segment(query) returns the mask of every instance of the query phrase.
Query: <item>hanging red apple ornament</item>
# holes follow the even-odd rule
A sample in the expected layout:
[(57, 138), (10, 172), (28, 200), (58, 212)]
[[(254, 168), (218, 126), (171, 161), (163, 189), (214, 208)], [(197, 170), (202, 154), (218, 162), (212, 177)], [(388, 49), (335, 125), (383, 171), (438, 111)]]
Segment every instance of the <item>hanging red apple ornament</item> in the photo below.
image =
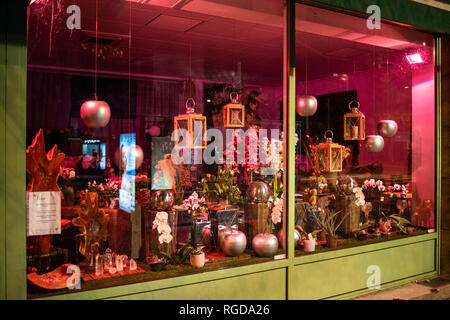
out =
[(100, 128), (104, 127), (109, 123), (111, 116), (111, 111), (109, 105), (105, 101), (95, 100), (88, 100), (83, 103), (80, 110), (80, 114), (81, 118), (86, 126), (90, 128)]

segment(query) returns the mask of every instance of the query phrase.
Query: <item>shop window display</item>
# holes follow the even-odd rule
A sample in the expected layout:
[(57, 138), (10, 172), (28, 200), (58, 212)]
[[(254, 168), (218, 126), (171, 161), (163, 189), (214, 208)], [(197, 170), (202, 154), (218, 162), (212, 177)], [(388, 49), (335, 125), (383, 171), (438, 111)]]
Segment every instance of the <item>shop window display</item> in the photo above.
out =
[(301, 144), (296, 150), (296, 201), (295, 224), (301, 235), (296, 255), (300, 256), (340, 248), (346, 248), (435, 231), (434, 212), (435, 129), (434, 106), (434, 41), (432, 35), (382, 23), (381, 29), (374, 32), (366, 28), (366, 20), (318, 8), (296, 4), (296, 84), (297, 104), (296, 128)]
[[(168, 278), (286, 258), (286, 220), (283, 172), (285, 166), (283, 117), (286, 113), (283, 88), (284, 26), (283, 1), (187, 1), (172, 7), (172, 1), (147, 2), (133, 1), (79, 0), (81, 19), (72, 25), (66, 10), (71, 1), (31, 1), (28, 22), (27, 133), (27, 265), (28, 295), (32, 298)], [(295, 171), (286, 173), (296, 179), (295, 202), (294, 244), (296, 256), (300, 256), (434, 232), (435, 164), (434, 47), (432, 35), (383, 23), (380, 30), (368, 30), (364, 19), (309, 6), (296, 4), (296, 106)], [(73, 284), (71, 275), (78, 269), (81, 281)]]
[[(260, 2), (249, 15), (249, 8), (230, 3), (229, 10), (218, 10), (216, 1), (187, 2), (172, 9), (170, 1), (155, 2), (88, 0), (76, 1), (81, 17), (72, 16), (66, 12), (72, 1), (32, 1), (29, 6), (28, 27), (27, 128), (27, 186), (28, 210), (27, 264), (28, 295), (32, 298), (108, 287), (271, 261), (285, 258), (283, 179), (283, 106), (283, 3)], [(77, 271), (80, 276), (80, 283), (73, 276)]]

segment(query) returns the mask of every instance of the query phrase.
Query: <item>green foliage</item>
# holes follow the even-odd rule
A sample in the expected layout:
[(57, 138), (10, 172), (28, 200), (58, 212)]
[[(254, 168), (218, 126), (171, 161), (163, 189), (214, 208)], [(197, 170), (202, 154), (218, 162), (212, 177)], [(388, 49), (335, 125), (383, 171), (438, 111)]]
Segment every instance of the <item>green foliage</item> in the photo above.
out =
[(387, 216), (383, 213), (385, 212), (381, 212), (384, 217), (388, 220), (391, 220), (395, 222), (397, 226), (402, 232), (406, 234), (407, 232), (406, 228), (405, 227), (406, 224), (410, 224), (412, 223), (408, 220), (399, 216), (394, 214), (392, 215)]
[(314, 214), (313, 217), (314, 219), (318, 225), (332, 237), (336, 237), (336, 232), (342, 223), (350, 213), (350, 211), (348, 212), (339, 219), (338, 220), (339, 215), (341, 211), (342, 210), (334, 212), (327, 209), (326, 209), (320, 213), (320, 218), (317, 218)]
[(220, 167), (220, 165), (217, 172), (217, 176), (209, 174), (204, 178), (200, 181), (200, 188), (199, 193), (204, 197), (210, 202), (217, 202), (222, 200), (228, 200), (232, 204), (242, 204), (243, 200), (241, 192), (239, 188), (233, 183), (233, 179), (235, 174), (234, 170), (227, 167), (228, 166)]
[(195, 249), (190, 245), (186, 245), (181, 248), (177, 252), (174, 257), (173, 257), (167, 253), (162, 251), (159, 251), (159, 255), (158, 256), (165, 259), (170, 263), (176, 265), (184, 264), (191, 253), (194, 253)]

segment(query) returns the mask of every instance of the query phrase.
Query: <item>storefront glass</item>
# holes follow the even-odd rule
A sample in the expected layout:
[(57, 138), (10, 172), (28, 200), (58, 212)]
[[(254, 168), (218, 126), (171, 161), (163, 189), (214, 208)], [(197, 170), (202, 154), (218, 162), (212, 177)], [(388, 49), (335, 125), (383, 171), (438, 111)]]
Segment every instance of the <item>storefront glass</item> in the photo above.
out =
[[(137, 283), (285, 259), (287, 217), (283, 176), (286, 165), (283, 119), (287, 113), (283, 70), (285, 23), (283, 1), (169, 0), (146, 1), (120, 0), (34, 1), (28, 6), (27, 147), (27, 285), (29, 298)], [(295, 172), (286, 172), (295, 182), (294, 230), (295, 256), (301, 256), (435, 232), (435, 87), (434, 36), (383, 22), (378, 26), (365, 19), (297, 3), (295, 29), (296, 118), (295, 123)]]
[(296, 4), (296, 132), (301, 138), (296, 150), (296, 204), (295, 221), (296, 229), (303, 239), (297, 245), (296, 256), (350, 247), (430, 232), (434, 232), (435, 166), (435, 97), (434, 40), (432, 35), (384, 23), (377, 25), (374, 21), (342, 14), (323, 9)]
[(27, 220), (28, 296), (34, 297), (122, 285), (282, 259), (286, 257), (283, 227), (283, 41), (284, 29), (283, 4), (277, 0), (246, 3), (235, 1), (109, 1), (105, 0), (53, 1), (37, 1), (29, 5), (28, 32), (27, 123)]

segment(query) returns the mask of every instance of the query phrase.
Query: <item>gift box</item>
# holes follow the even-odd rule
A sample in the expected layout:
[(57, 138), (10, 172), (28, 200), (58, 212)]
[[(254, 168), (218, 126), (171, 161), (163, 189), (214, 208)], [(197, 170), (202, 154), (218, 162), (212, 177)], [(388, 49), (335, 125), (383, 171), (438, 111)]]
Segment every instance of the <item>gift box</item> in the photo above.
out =
[(198, 246), (202, 246), (207, 245), (202, 242), (202, 234), (203, 228), (211, 226), (211, 222), (207, 220), (203, 217), (198, 217), (200, 218), (194, 218), (194, 219), (191, 230), (189, 242), (194, 245)]

